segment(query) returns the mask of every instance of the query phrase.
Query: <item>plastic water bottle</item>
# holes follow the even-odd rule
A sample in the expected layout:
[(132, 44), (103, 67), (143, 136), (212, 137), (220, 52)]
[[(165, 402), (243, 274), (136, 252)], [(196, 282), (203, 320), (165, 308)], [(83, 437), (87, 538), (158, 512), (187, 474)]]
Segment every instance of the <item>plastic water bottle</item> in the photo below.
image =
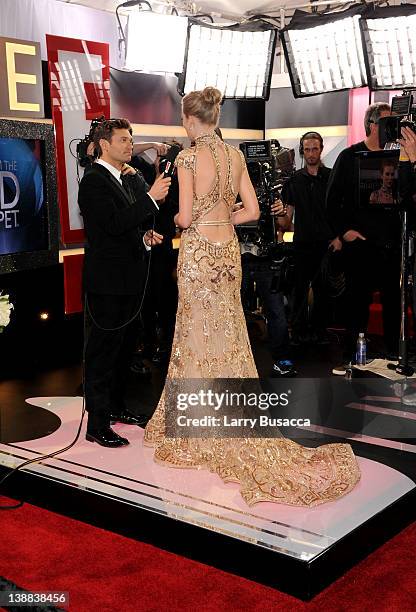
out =
[(359, 365), (366, 365), (366, 340), (364, 334), (365, 333), (360, 332), (359, 335), (357, 342), (356, 355), (356, 364)]

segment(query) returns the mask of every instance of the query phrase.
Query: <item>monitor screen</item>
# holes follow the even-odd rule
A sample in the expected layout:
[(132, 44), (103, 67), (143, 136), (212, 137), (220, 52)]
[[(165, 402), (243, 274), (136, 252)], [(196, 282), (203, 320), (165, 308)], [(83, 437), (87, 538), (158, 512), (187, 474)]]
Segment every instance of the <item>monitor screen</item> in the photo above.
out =
[(357, 153), (359, 184), (358, 183), (360, 207), (374, 212), (385, 209), (393, 209), (397, 207), (398, 199), (398, 172), (399, 150), (387, 150), (376, 152), (361, 152)]
[(247, 161), (253, 160), (264, 159), (269, 159), (271, 156), (271, 141), (247, 141), (240, 144), (240, 148), (244, 154)]
[(41, 139), (0, 138), (0, 255), (45, 250), (49, 249), (48, 226), (48, 220), (45, 197), (45, 179), (44, 175), (45, 143)]
[(57, 263), (59, 246), (58, 231), (58, 211), (53, 126), (45, 122), (32, 122), (0, 119), (0, 273), (9, 273)]

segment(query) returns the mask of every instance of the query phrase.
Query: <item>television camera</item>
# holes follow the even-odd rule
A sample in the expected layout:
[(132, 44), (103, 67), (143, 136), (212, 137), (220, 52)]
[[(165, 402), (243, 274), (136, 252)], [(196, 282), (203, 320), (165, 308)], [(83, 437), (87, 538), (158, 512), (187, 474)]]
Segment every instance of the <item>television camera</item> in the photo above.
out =
[[(237, 233), (243, 257), (248, 253), (258, 257), (267, 258), (272, 273), (270, 292), (285, 291), (290, 285), (293, 266), (290, 250), (283, 244), (278, 244), (276, 216), (271, 214), (271, 207), (274, 202), (279, 199), (283, 185), (295, 172), (295, 150), (282, 147), (277, 140), (264, 140), (260, 141), (249, 141), (239, 144), (247, 164), (247, 168), (258, 199), (260, 210), (260, 217), (258, 221), (235, 226)], [(287, 212), (284, 210), (280, 216), (284, 216)]]
[[(295, 171), (295, 150), (282, 147), (277, 140), (242, 141), (240, 148), (246, 160), (248, 171), (258, 199), (260, 210), (260, 217), (258, 221), (236, 226), (237, 232), (240, 242), (254, 244), (256, 248), (256, 254), (262, 256), (270, 256), (277, 246), (277, 230), (276, 217), (271, 214), (271, 207), (274, 202), (279, 199), (282, 187), (285, 181), (292, 176)], [(285, 210), (282, 215), (286, 214)]]
[(392, 98), (391, 109), (392, 115), (385, 117), (379, 118), (379, 140), (381, 148), (385, 148), (387, 143), (394, 143), (398, 148), (397, 141), (401, 136), (401, 127), (409, 127), (412, 131), (416, 133), (416, 107), (414, 103), (413, 93), (415, 89), (405, 90), (401, 96), (395, 96)]
[(92, 155), (88, 154), (88, 150), (89, 146), (93, 141), (95, 129), (102, 123), (105, 119), (104, 115), (96, 118), (91, 121), (89, 133), (79, 140), (76, 147), (76, 153), (77, 161), (80, 166), (84, 168), (90, 165), (94, 160), (97, 156), (95, 150)]

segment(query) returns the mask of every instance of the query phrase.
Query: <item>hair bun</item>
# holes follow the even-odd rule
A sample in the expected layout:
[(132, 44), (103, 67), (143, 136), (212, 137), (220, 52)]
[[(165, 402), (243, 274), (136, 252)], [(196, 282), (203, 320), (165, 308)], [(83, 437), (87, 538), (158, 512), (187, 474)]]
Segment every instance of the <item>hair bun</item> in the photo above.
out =
[(217, 88), (211, 87), (205, 87), (201, 92), (201, 96), (204, 101), (208, 104), (215, 105), (220, 103), (222, 99), (222, 93)]

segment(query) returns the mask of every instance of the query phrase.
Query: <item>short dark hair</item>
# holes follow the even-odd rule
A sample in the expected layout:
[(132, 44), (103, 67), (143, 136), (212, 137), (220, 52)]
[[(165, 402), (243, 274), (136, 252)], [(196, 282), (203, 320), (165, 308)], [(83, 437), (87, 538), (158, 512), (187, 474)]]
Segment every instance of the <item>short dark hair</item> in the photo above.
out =
[(392, 158), (388, 159), (382, 160), (380, 167), (380, 171), (382, 175), (383, 174), (386, 167), (392, 167), (396, 170), (398, 166), (398, 162), (395, 159)]
[(384, 102), (377, 102), (368, 106), (365, 113), (364, 120), (364, 125), (366, 136), (369, 136), (371, 132), (370, 127), (371, 122), (377, 125), (380, 119), (381, 112), (386, 111), (391, 111), (391, 108), (389, 104)]
[(127, 119), (121, 118), (119, 119), (110, 119), (104, 121), (98, 125), (94, 132), (93, 139), (95, 149), (99, 157), (101, 157), (103, 152), (101, 147), (99, 143), (102, 138), (110, 142), (115, 130), (120, 129), (127, 129), (132, 136), (133, 131), (130, 123)]

